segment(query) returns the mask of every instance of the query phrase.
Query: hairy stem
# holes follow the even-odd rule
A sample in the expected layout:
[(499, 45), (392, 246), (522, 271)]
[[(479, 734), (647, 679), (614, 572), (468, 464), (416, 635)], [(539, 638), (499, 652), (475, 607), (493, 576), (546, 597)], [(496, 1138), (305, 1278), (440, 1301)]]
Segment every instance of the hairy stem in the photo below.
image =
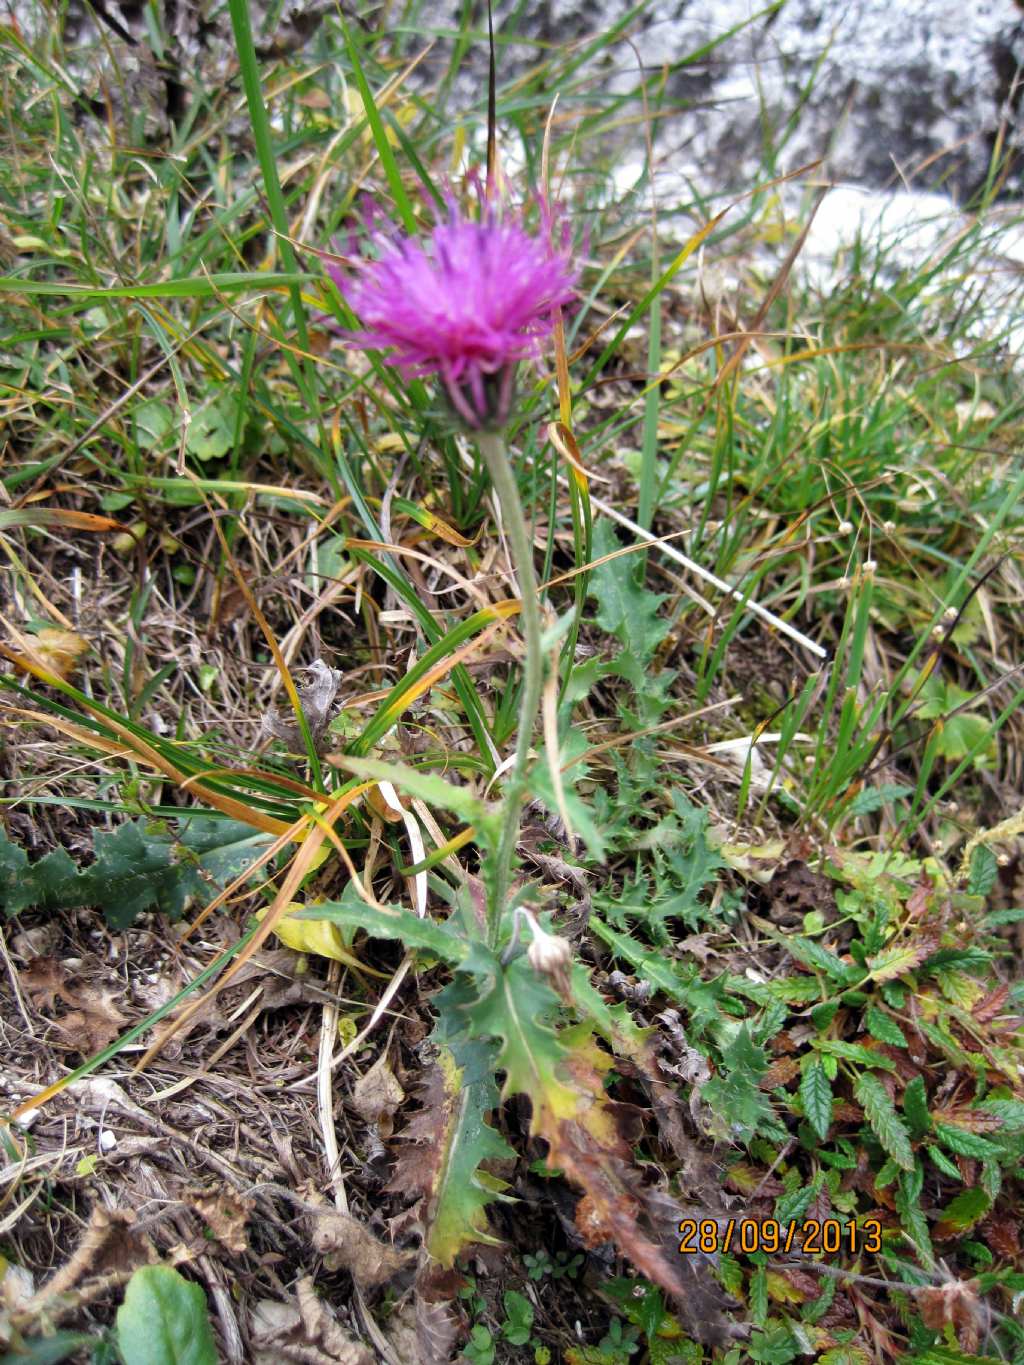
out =
[(510, 547), (512, 561), (518, 577), (521, 600), (520, 622), (525, 649), (515, 762), (505, 788), (502, 827), (494, 874), (488, 889), (488, 925), (491, 944), (496, 944), (503, 910), (507, 901), (512, 865), (520, 829), (520, 817), (526, 794), (526, 773), (532, 736), (541, 698), (543, 666), (538, 588), (533, 559), (533, 548), (518, 491), (502, 437), (492, 433), (480, 433), (478, 444), (500, 504)]

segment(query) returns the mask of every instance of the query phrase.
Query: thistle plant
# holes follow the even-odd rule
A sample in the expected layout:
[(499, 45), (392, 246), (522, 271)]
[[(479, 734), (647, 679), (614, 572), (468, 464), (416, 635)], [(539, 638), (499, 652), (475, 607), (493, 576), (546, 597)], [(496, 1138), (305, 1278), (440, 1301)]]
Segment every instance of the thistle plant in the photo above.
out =
[(525, 793), (531, 740), (541, 696), (543, 665), (540, 612), (531, 538), (509, 458), (504, 434), (510, 419), (518, 363), (535, 356), (553, 328), (555, 310), (571, 301), (578, 272), (565, 239), (556, 246), (551, 221), (546, 214), (544, 236), (529, 234), (521, 220), (507, 216), (495, 198), (486, 199), (480, 220), (467, 219), (451, 199), (448, 220), (438, 223), (429, 237), (420, 239), (377, 231), (371, 235), (371, 256), (360, 258), (352, 275), (332, 266), (329, 272), (364, 328), (346, 335), (349, 344), (387, 350), (392, 364), (406, 377), (438, 376), (454, 417), (475, 439), (499, 501), (519, 586), (524, 659), (515, 759), (504, 794), (501, 836), (488, 884), (488, 926), (491, 945), (496, 944), (506, 903)]
[(710, 1342), (729, 1339), (721, 1291), (702, 1262), (688, 1262), (676, 1253), (679, 1209), (667, 1195), (650, 1198), (604, 1085), (611, 1054), (622, 1057), (660, 1093), (667, 1085), (647, 1036), (623, 1010), (608, 1006), (567, 940), (509, 893), (534, 730), (542, 692), (544, 660), (532, 542), (507, 449), (517, 366), (535, 355), (554, 328), (554, 312), (571, 301), (578, 274), (566, 241), (559, 242), (548, 214), (537, 236), (490, 198), (478, 219), (469, 219), (451, 202), (447, 219), (421, 238), (374, 230), (366, 252), (347, 269), (330, 271), (362, 327), (347, 334), (348, 345), (381, 349), (404, 377), (436, 377), (454, 418), (476, 442), (500, 506), (520, 593), (523, 661), (516, 748), (499, 810), (488, 809), (473, 793), (418, 770), (351, 755), (343, 765), (361, 779), (385, 779), (459, 814), (476, 833), (486, 891), (486, 915), (480, 915), (474, 887), (463, 882), (456, 902), (461, 912), (436, 920), (399, 906), (377, 907), (358, 895), (353, 880), (340, 900), (306, 907), (299, 916), (403, 940), (409, 950), (425, 948), (450, 967), (450, 980), (432, 999), (434, 1060), (423, 1083), (433, 1102), (413, 1118), (400, 1141), (392, 1186), (418, 1198), (424, 1216), (422, 1275), (433, 1265), (449, 1270), (472, 1243), (494, 1241), (486, 1210), (510, 1195), (491, 1167), (516, 1155), (489, 1117), (513, 1094), (529, 1097), (531, 1135), (546, 1143), (548, 1164), (586, 1193), (587, 1238), (617, 1243), (639, 1271), (674, 1297), (693, 1333)]

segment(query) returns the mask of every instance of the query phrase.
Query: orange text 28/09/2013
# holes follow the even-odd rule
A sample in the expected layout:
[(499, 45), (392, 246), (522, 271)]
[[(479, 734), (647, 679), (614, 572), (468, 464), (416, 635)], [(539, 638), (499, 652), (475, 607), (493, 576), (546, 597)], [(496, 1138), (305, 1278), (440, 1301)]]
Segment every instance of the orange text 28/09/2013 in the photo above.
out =
[(747, 1255), (755, 1252), (815, 1255), (836, 1255), (842, 1252), (876, 1254), (882, 1249), (882, 1226), (876, 1219), (842, 1223), (835, 1219), (816, 1220), (811, 1219), (781, 1225), (777, 1220), (688, 1218), (679, 1223), (680, 1240), (679, 1253), (685, 1255), (736, 1251)]

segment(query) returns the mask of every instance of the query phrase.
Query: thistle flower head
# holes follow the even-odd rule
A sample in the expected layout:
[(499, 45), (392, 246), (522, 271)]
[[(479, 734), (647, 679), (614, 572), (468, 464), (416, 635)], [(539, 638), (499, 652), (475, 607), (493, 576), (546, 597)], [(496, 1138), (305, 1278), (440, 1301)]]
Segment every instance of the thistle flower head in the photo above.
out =
[(518, 220), (502, 216), (494, 203), (487, 206), (480, 221), (465, 218), (453, 201), (448, 216), (426, 239), (375, 232), (371, 238), (375, 254), (359, 262), (353, 275), (327, 267), (344, 297), (363, 324), (363, 330), (347, 335), (348, 343), (390, 350), (392, 363), (406, 376), (440, 375), (457, 416), (470, 427), (494, 429), (506, 422), (517, 362), (536, 354), (541, 341), (552, 331), (554, 309), (570, 301), (577, 276), (566, 244), (552, 245), (550, 233), (533, 237)]

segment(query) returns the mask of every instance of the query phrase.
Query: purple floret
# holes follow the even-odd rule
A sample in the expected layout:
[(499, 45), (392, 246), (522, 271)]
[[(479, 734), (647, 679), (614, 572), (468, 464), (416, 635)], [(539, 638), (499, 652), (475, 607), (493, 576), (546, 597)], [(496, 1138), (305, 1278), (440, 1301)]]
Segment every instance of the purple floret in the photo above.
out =
[(518, 222), (501, 220), (492, 209), (481, 222), (464, 219), (453, 204), (449, 221), (439, 224), (425, 240), (374, 234), (375, 259), (363, 260), (354, 276), (329, 265), (329, 272), (364, 327), (346, 338), (350, 344), (390, 350), (392, 362), (408, 377), (439, 373), (457, 412), (472, 428), (486, 425), (507, 406), (515, 363), (537, 353), (541, 341), (552, 332), (553, 310), (571, 301), (578, 273), (566, 248), (558, 249), (546, 238), (530, 236)]

